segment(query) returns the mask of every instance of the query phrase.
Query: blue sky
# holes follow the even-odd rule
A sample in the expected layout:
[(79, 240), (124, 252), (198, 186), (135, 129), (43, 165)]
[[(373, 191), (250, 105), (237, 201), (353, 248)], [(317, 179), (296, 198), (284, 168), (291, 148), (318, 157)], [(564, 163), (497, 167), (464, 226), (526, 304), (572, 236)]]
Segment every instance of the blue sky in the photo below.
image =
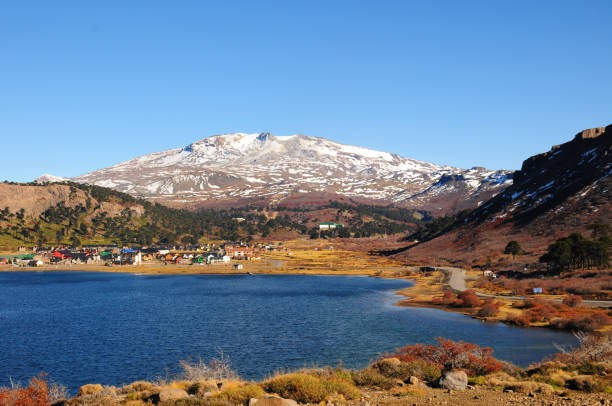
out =
[(4, 150), (0, 162), (0, 180), (31, 181), (43, 172), (72, 177), (144, 154), (185, 145), (210, 135), (228, 132), (271, 132), (278, 135), (301, 133), (400, 154), (407, 157), (453, 166), (517, 169), (525, 158), (568, 140), (581, 129), (612, 124), (612, 1), (174, 1), (22, 1), (0, 2), (0, 133)]

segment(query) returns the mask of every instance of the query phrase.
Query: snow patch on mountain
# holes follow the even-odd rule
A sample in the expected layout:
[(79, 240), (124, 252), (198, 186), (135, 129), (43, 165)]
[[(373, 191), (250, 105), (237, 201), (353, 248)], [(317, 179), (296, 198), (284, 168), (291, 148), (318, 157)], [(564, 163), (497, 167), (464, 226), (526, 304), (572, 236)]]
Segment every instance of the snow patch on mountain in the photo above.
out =
[(300, 135), (275, 136), (269, 133), (234, 133), (208, 137), (183, 147), (141, 156), (119, 164), (74, 178), (76, 182), (100, 185), (141, 196), (193, 202), (246, 197), (274, 197), (275, 201), (295, 193), (324, 192), (362, 199), (371, 199), (403, 204), (418, 196), (414, 204), (423, 204), (435, 197), (460, 194), (465, 198), (485, 192), (498, 193), (512, 182), (510, 172), (475, 167), (467, 170), (429, 163), (367, 148), (336, 143), (323, 138)]

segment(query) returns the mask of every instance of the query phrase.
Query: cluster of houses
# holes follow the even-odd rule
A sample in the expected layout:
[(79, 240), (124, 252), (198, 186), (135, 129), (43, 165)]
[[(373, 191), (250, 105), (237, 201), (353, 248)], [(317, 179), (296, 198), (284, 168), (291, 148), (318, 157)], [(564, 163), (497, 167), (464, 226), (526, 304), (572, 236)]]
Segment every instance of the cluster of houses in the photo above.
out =
[[(111, 246), (99, 247), (68, 248), (64, 247), (41, 249), (34, 249), (29, 253), (0, 256), (0, 264), (10, 264), (14, 266), (42, 266), (52, 264), (94, 264), (117, 265), (139, 265), (145, 263), (150, 263), (202, 265), (228, 264), (233, 260), (259, 260), (263, 252), (283, 249), (281, 245), (259, 243), (253, 244), (238, 242), (217, 245), (209, 244), (202, 246), (176, 247), (147, 247), (135, 248)], [(235, 266), (236, 269), (242, 269), (242, 266)]]

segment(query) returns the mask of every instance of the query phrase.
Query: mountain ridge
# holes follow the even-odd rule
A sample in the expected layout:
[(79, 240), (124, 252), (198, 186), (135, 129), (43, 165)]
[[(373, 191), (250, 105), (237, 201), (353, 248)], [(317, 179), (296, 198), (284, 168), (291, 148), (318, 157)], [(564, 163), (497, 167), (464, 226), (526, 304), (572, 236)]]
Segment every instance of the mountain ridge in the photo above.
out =
[[(322, 193), (364, 201), (377, 201), (383, 204), (392, 204), (444, 213), (472, 207), (498, 193), (511, 183), (510, 171), (488, 169), (479, 167), (464, 169), (434, 164), (362, 147), (337, 143), (321, 137), (298, 135), (275, 136), (269, 133), (232, 133), (207, 137), (182, 147), (140, 156), (105, 168), (72, 178), (71, 181), (108, 187), (137, 196), (174, 205), (198, 207), (242, 201), (256, 201), (266, 204), (277, 204), (293, 196), (314, 193)], [(445, 178), (453, 181), (439, 184)]]
[(574, 233), (591, 234), (590, 227), (599, 224), (612, 225), (612, 205), (608, 194), (612, 186), (612, 125), (579, 131), (570, 141), (554, 146), (548, 151), (525, 159), (520, 170), (515, 172), (513, 184), (440, 232), (434, 233), (426, 240), (422, 240), (399, 255), (418, 261), (427, 260), (437, 256), (471, 265), (474, 261), (487, 262), (492, 258), (498, 257), (510, 240), (518, 240), (533, 263), (547, 246), (558, 238)]

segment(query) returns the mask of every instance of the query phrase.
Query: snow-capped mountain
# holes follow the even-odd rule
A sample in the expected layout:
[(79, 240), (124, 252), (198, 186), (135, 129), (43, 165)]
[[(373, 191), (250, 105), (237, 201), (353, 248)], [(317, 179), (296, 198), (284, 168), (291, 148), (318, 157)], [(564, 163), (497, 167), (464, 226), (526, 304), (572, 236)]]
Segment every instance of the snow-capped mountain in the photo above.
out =
[(36, 179), (37, 184), (38, 183), (56, 183), (63, 182), (69, 180), (69, 179), (63, 177), (57, 176), (50, 174), (44, 174), (40, 176)]
[(278, 203), (291, 196), (312, 193), (338, 195), (364, 201), (373, 200), (444, 211), (460, 209), (467, 205), (475, 206), (511, 184), (510, 172), (474, 168), (466, 170), (447, 166), (441, 166), (370, 149), (336, 143), (323, 138), (300, 135), (276, 136), (266, 133), (256, 134), (234, 133), (209, 137), (184, 147), (146, 155), (103, 169), (73, 178), (75, 182), (99, 185), (146, 198), (190, 206), (255, 201)]

